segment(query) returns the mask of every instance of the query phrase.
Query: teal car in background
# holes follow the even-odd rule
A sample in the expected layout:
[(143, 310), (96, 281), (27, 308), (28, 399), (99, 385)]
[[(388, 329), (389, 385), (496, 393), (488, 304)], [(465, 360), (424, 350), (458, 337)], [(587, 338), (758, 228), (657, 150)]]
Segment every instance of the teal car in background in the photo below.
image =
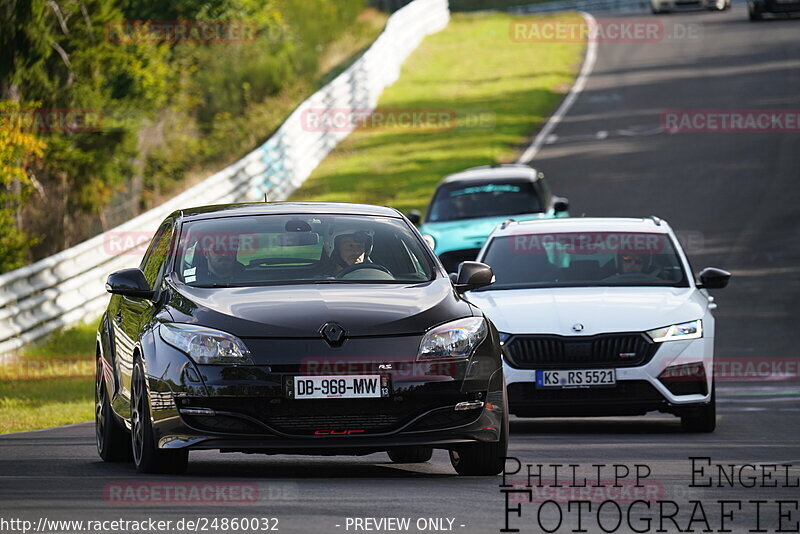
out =
[(411, 222), (418, 226), (423, 238), (439, 257), (448, 272), (455, 272), (462, 261), (474, 260), (488, 236), (495, 227), (508, 219), (519, 221), (558, 217), (568, 217), (568, 199), (552, 195), (542, 173), (527, 165), (517, 164), (502, 164), (498, 165), (475, 167), (446, 177), (439, 185), (428, 208), (425, 219), (420, 226), (421, 216), (415, 209), (406, 215)]

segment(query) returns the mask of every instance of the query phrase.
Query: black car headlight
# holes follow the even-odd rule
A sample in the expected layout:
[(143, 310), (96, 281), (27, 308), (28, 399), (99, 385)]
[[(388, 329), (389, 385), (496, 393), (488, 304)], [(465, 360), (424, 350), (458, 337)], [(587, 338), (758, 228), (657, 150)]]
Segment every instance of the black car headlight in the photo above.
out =
[(469, 358), (474, 350), (486, 337), (488, 331), (484, 317), (468, 317), (449, 322), (432, 329), (425, 334), (420, 344), (417, 360), (464, 359)]
[(197, 364), (241, 364), (252, 365), (252, 361), (249, 356), (250, 352), (242, 340), (231, 334), (218, 330), (195, 325), (176, 323), (162, 323), (159, 327), (160, 336), (165, 342), (183, 352), (193, 359)]

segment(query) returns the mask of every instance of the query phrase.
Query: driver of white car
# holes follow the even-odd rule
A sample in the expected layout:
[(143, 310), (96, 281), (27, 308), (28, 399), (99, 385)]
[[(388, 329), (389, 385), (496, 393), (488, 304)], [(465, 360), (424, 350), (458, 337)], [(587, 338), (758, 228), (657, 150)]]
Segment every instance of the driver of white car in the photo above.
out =
[(619, 257), (619, 270), (620, 274), (624, 274), (641, 273), (645, 272), (645, 267), (648, 262), (644, 254), (621, 254)]

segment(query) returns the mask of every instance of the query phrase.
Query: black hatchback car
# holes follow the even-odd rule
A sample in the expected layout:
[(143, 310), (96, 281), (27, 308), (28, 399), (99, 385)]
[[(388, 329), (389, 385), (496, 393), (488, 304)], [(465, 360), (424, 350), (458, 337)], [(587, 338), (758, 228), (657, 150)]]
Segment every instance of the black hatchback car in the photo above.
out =
[(460, 297), (462, 292), (490, 284), (494, 277), (489, 266), (466, 261), (453, 281), (410, 222), (394, 209), (364, 205), (321, 203), (261, 203), (203, 207), (174, 212), (159, 227), (138, 269), (123, 270), (109, 275), (106, 288), (113, 295), (97, 332), (96, 435), (99, 455), (108, 462), (131, 458), (140, 472), (182, 472), (187, 468), (188, 450), (213, 449), (225, 452), (315, 454), (367, 454), (386, 450), (393, 461), (407, 463), (428, 461), (434, 448), (449, 449), (452, 463), (458, 474), (498, 474), (507, 450), (508, 415), (498, 332), (478, 309)]

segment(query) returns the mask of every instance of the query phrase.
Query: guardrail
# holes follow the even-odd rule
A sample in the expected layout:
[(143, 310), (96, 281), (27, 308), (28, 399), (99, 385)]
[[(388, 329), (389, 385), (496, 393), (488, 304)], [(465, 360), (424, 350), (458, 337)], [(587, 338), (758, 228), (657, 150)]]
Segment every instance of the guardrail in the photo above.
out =
[(383, 32), (357, 61), (328, 84), (300, 104), (274, 134), (261, 146), (234, 164), (220, 171), (163, 204), (111, 230), (31, 265), (0, 275), (0, 354), (8, 353), (55, 330), (97, 317), (107, 305), (108, 297), (104, 287), (105, 277), (115, 270), (138, 265), (134, 243), (110, 251), (109, 243), (113, 236), (154, 233), (159, 223), (171, 212), (186, 207), (261, 199), (268, 193), (270, 200), (284, 200), (297, 189), (335, 146), (350, 133), (350, 129), (337, 127), (331, 130), (303, 127), (303, 113), (313, 109), (343, 108), (348, 109), (373, 110), (383, 89), (397, 80), (403, 62), (425, 36), (443, 29), (449, 21), (448, 0), (415, 0), (390, 16)]
[(610, 11), (637, 11), (647, 9), (649, 10), (649, 0), (558, 0), (556, 1), (536, 4), (522, 5), (515, 6), (504, 9), (507, 12), (517, 14), (524, 14), (547, 13), (572, 10), (594, 13)]

